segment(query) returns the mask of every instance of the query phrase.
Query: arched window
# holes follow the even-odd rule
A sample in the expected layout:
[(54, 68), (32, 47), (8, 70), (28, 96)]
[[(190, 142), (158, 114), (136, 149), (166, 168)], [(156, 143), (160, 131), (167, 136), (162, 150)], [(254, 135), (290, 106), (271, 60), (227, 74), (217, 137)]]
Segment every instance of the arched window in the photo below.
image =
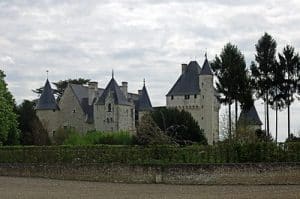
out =
[(111, 104), (109, 102), (108, 107), (108, 112), (111, 112), (112, 110)]

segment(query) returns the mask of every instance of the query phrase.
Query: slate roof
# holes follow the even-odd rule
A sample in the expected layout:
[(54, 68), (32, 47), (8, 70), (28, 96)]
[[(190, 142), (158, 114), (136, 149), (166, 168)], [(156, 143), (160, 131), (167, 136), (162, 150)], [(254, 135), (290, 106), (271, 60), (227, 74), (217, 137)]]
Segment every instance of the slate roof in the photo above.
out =
[(112, 78), (105, 89), (100, 97), (96, 103), (97, 104), (101, 104), (101, 105), (105, 104), (105, 100), (107, 97), (109, 93), (109, 92), (113, 93), (114, 102), (115, 104), (124, 105), (130, 105), (130, 104), (126, 98), (124, 94), (121, 90), (116, 81), (113, 76)]
[(145, 84), (142, 89), (141, 95), (139, 97), (138, 103), (136, 108), (138, 109), (136, 110), (143, 111), (148, 110), (152, 110), (152, 106), (147, 90)]
[(188, 65), (185, 72), (182, 74), (180, 76), (174, 85), (168, 93), (167, 96), (174, 95), (188, 95), (197, 94), (200, 92), (199, 81), (199, 76), (201, 69), (199, 65), (196, 61), (191, 61)]
[(202, 68), (202, 69), (200, 73), (200, 75), (213, 75), (213, 73), (212, 73), (210, 65), (206, 57), (203, 65)]
[(256, 109), (254, 105), (248, 110), (242, 110), (239, 117), (238, 122), (239, 123), (243, 122), (243, 124), (252, 125), (262, 125), (262, 123), (259, 117)]
[(54, 96), (53, 91), (50, 84), (48, 79), (47, 79), (43, 90), (41, 95), (38, 101), (37, 105), (35, 109), (38, 110), (59, 110), (59, 108), (57, 104)]

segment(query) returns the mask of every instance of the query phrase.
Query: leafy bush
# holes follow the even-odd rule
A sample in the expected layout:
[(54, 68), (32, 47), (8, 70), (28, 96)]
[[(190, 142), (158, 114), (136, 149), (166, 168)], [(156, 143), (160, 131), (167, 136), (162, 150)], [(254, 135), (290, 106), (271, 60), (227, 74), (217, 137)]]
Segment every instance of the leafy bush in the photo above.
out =
[(186, 145), (195, 143), (202, 144), (207, 144), (207, 141), (202, 130), (189, 112), (182, 110), (175, 109), (169, 108), (156, 108), (151, 114), (153, 119), (160, 129), (173, 139), (172, 140), (181, 145)]
[(140, 125), (138, 126), (137, 131), (136, 140), (137, 138), (137, 143), (141, 145), (146, 145), (165, 144), (170, 144), (172, 143), (171, 138), (164, 133), (162, 131), (157, 125), (154, 121), (150, 114), (145, 114), (141, 119)]
[(64, 140), (63, 144), (68, 145), (91, 145), (99, 144), (120, 145), (129, 145), (134, 143), (134, 139), (132, 135), (128, 132), (123, 131), (117, 132), (101, 132), (93, 131), (83, 135), (81, 135), (77, 133), (70, 134), (70, 136), (65, 140)]

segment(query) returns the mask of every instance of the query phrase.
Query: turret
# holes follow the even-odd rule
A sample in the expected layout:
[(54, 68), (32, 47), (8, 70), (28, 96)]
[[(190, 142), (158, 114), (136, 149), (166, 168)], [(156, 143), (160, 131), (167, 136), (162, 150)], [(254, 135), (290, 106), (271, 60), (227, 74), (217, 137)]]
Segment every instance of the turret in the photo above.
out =
[(203, 115), (201, 119), (203, 120), (204, 129), (206, 129), (204, 132), (208, 141), (209, 144), (213, 144), (214, 142), (218, 140), (218, 116), (219, 110), (214, 109), (217, 102), (216, 100), (215, 93), (215, 92), (213, 84), (213, 74), (211, 70), (210, 65), (207, 59), (207, 57), (205, 54), (205, 60), (199, 75), (199, 85), (201, 92), (201, 98), (203, 110)]
[(57, 127), (57, 121), (59, 109), (54, 96), (53, 91), (50, 84), (48, 79), (47, 79), (41, 95), (39, 99), (35, 109), (36, 109), (37, 115), (39, 119), (42, 123), (44, 128), (46, 129), (50, 136), (50, 138), (54, 134)]
[(52, 110), (54, 111), (59, 109), (58, 105), (57, 104), (54, 96), (53, 91), (50, 84), (48, 79), (47, 79), (41, 95), (39, 99), (35, 109), (38, 110)]

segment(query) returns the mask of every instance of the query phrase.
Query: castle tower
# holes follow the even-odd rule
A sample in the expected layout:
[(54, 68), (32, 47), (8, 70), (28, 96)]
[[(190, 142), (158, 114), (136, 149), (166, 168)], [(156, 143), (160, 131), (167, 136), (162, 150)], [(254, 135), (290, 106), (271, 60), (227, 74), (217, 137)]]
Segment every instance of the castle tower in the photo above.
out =
[(151, 102), (149, 97), (148, 92), (145, 85), (145, 79), (144, 82), (142, 90), (139, 90), (138, 92), (139, 98), (138, 103), (136, 108), (138, 111), (138, 120), (140, 121), (143, 115), (148, 112), (153, 110)]
[(213, 83), (213, 74), (210, 68), (209, 62), (205, 56), (205, 60), (202, 69), (196, 61), (192, 61), (188, 64), (182, 64), (182, 73), (174, 85), (170, 90), (166, 96), (167, 103), (167, 107), (172, 108), (176, 108), (180, 110), (184, 110), (189, 112), (197, 122), (202, 130), (203, 129), (208, 142), (208, 144), (212, 144), (218, 140), (219, 122), (219, 110), (220, 106), (217, 98)]
[(42, 123), (44, 127), (50, 135), (51, 137), (55, 131), (57, 127), (57, 117), (59, 109), (54, 96), (53, 91), (50, 84), (48, 79), (47, 79), (41, 95), (35, 108), (38, 117)]
[(205, 56), (205, 60), (199, 75), (199, 85), (201, 92), (201, 105), (203, 113), (201, 118), (202, 122), (201, 122), (207, 139), (209, 144), (212, 144), (218, 140), (218, 135), (219, 123), (218, 118), (219, 110), (218, 103), (216, 99), (214, 86), (213, 83), (213, 74), (211, 70), (210, 65), (207, 59), (206, 54)]
[(120, 131), (122, 130), (134, 132), (135, 131), (134, 114), (135, 110), (134, 109), (134, 104), (127, 99), (124, 92), (120, 88), (115, 80), (113, 74), (110, 81), (99, 98), (94, 105), (94, 109), (95, 123), (96, 130), (103, 131)]

